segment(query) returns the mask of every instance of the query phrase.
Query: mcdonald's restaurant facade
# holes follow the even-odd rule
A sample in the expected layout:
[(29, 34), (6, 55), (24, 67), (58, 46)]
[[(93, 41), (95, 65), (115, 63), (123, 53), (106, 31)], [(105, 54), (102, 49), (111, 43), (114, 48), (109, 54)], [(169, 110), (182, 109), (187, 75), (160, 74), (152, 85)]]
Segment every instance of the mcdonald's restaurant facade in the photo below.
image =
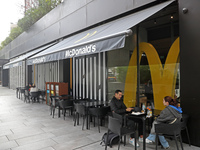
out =
[[(188, 125), (191, 143), (196, 146), (200, 146), (200, 131), (197, 127), (200, 125), (199, 108), (200, 103), (199, 88), (199, 82), (198, 78), (200, 74), (198, 63), (199, 51), (199, 44), (200, 34), (198, 25), (200, 22), (199, 18), (200, 10), (197, 8), (200, 3), (198, 0), (184, 0), (172, 1), (174, 0), (162, 1), (153, 0), (151, 1), (131, 0), (124, 2), (117, 1), (115, 8), (113, 8), (113, 2), (107, 2), (109, 12), (103, 12), (97, 8), (105, 5), (99, 0), (95, 1), (86, 1), (86, 11), (96, 13), (96, 17), (86, 17), (89, 25), (81, 26), (81, 21), (72, 21), (75, 24), (73, 28), (77, 28), (68, 33), (64, 27), (62, 28), (62, 22), (57, 21), (61, 26), (59, 30), (59, 36), (45, 37), (46, 43), (38, 44), (41, 40), (31, 48), (33, 53), (26, 51), (22, 53), (24, 57), (20, 57), (3, 66), (5, 71), (9, 71), (9, 86), (14, 89), (18, 86), (24, 86), (30, 82), (34, 83), (41, 89), (45, 89), (45, 82), (68, 82), (70, 91), (74, 96), (79, 97), (108, 101), (111, 99), (116, 89), (122, 90), (124, 94), (124, 101), (127, 106), (136, 106), (141, 98), (145, 97), (153, 104), (155, 108), (160, 110), (164, 109), (162, 102), (164, 96), (180, 97), (180, 104), (183, 109), (183, 112), (190, 115), (190, 120)], [(183, 133), (183, 140), (187, 143), (187, 139)], [(63, 7), (67, 7), (67, 3), (63, 3)], [(73, 5), (79, 7), (75, 3), (71, 1)], [(20, 75), (15, 76), (16, 72)], [(96, 12), (102, 12), (101, 15)], [(59, 8), (55, 8), (60, 12)], [(39, 37), (39, 33), (36, 37)]]

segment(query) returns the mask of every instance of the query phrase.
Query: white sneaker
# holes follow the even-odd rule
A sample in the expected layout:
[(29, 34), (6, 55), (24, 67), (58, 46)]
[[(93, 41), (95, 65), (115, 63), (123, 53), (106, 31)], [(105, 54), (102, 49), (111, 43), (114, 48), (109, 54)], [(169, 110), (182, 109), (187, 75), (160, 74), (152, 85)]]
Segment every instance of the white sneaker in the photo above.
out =
[(139, 142), (143, 142), (143, 138), (139, 137)]
[[(131, 139), (130, 137), (129, 142), (129, 143), (133, 145), (134, 147), (135, 145), (135, 139), (133, 138)], [(137, 145), (135, 146), (139, 147), (139, 145), (140, 144), (136, 143)]]
[(145, 141), (147, 144), (150, 144), (154, 142), (146, 138)]

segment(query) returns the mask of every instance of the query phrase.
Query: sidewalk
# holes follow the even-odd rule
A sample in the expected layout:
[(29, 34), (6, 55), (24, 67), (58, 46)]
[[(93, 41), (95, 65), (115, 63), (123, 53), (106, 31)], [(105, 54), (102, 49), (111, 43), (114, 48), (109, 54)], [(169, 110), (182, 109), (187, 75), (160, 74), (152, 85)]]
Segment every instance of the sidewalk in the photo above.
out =
[[(0, 86), (0, 146), (0, 150), (104, 150), (105, 148), (100, 145), (101, 138), (103, 134), (107, 131), (107, 127), (101, 127), (101, 133), (98, 133), (98, 128), (91, 125), (91, 130), (81, 130), (82, 117), (80, 120), (80, 125), (73, 127), (73, 118), (67, 115), (65, 119), (57, 117), (57, 110), (54, 119), (50, 114), (49, 106), (44, 103), (25, 103), (21, 100), (16, 98), (15, 90), (4, 88)], [(127, 145), (124, 147), (122, 143), (119, 150), (132, 150), (135, 148), (127, 142)], [(193, 146), (189, 147), (188, 144), (184, 144), (184, 150), (200, 150), (200, 148), (194, 147)], [(169, 141), (170, 146), (170, 150), (176, 149), (175, 145), (175, 141)], [(147, 145), (147, 150), (155, 150), (155, 145)], [(142, 150), (142, 144), (141, 142), (138, 150)], [(113, 150), (117, 149), (117, 146), (113, 146)]]

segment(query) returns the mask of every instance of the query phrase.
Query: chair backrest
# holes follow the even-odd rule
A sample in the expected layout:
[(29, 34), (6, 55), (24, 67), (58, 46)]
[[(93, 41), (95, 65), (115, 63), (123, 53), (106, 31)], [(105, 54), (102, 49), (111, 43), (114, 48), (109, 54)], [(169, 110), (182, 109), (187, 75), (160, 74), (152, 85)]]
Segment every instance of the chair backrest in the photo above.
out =
[(161, 123), (159, 124), (155, 124), (155, 131), (156, 133), (160, 133), (165, 135), (169, 135), (171, 136), (175, 134), (176, 135), (180, 134), (181, 130), (181, 122), (179, 121), (174, 122), (176, 123), (170, 124)]
[(80, 115), (85, 115), (86, 113), (86, 109), (84, 105), (75, 103), (74, 105), (77, 113), (82, 114)]
[(39, 96), (39, 92), (30, 92), (30, 95), (33, 97), (38, 97)]
[(89, 113), (96, 116), (103, 117), (107, 115), (110, 110), (110, 107), (99, 107), (101, 108), (97, 107), (93, 107), (95, 108), (89, 108)]
[(47, 91), (43, 90), (41, 91), (40, 92), (41, 96), (44, 98), (46, 94), (46, 92)]
[(26, 88), (25, 90), (25, 96), (29, 96), (30, 94), (28, 90)]
[(20, 88), (20, 92), (23, 93), (25, 93), (25, 88)]
[(108, 127), (109, 130), (114, 133), (120, 135), (122, 125), (121, 121), (116, 118), (109, 116)]
[(112, 114), (114, 118), (118, 119), (120, 122), (121, 123), (123, 123), (123, 116), (114, 112)]
[(54, 106), (58, 106), (59, 104), (58, 105), (59, 97), (60, 96), (50, 96), (50, 105)]
[(69, 100), (61, 100), (60, 102), (59, 100), (59, 105), (61, 108), (65, 108), (71, 106), (73, 106), (73, 101)]
[(183, 131), (186, 127), (189, 119), (189, 115), (187, 114), (182, 114), (181, 128)]

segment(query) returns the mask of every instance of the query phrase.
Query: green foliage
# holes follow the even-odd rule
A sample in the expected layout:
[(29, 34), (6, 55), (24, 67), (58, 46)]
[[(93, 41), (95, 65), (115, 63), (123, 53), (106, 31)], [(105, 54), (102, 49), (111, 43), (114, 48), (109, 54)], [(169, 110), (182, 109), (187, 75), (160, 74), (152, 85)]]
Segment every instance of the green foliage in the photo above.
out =
[(59, 0), (39, 0), (39, 5), (35, 6), (35, 7), (30, 9), (26, 12), (24, 17), (18, 21), (18, 26), (22, 28), (23, 31), (27, 31), (31, 26), (41, 18), (50, 11), (57, 6), (60, 2)]
[(37, 4), (30, 9), (26, 12), (24, 17), (23, 18), (18, 20), (18, 24), (17, 22), (18, 27), (12, 29), (10, 35), (1, 43), (0, 50), (2, 49), (23, 32), (28, 30), (31, 26), (46, 14), (54, 8), (60, 3), (60, 0), (38, 0)]
[(116, 69), (117, 75), (118, 73), (117, 78), (118, 83), (119, 82), (123, 82), (124, 83), (126, 79), (126, 75), (128, 67), (126, 66), (122, 66), (124, 67), (117, 67)]
[(140, 65), (140, 83), (143, 84), (147, 82), (149, 80), (151, 80), (150, 70), (149, 65)]
[(3, 47), (9, 44), (12, 40), (10, 37), (7, 37), (1, 44)]
[(11, 39), (12, 40), (13, 40), (19, 36), (22, 32), (22, 29), (20, 27), (16, 27), (12, 29), (9, 36)]

